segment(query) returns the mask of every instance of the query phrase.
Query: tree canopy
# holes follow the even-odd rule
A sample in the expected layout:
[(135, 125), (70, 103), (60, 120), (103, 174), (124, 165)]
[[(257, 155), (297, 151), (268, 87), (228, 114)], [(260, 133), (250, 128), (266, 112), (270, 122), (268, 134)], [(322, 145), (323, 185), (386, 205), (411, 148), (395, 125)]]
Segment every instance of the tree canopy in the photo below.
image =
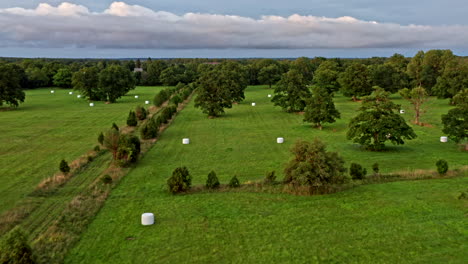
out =
[(312, 90), (312, 96), (307, 101), (307, 105), (305, 109), (304, 120), (306, 122), (310, 122), (312, 123), (321, 130), (323, 123), (334, 123), (336, 118), (340, 118), (340, 114), (335, 107), (333, 100), (333, 95), (328, 92), (326, 88), (317, 86), (314, 86)]
[[(458, 143), (468, 139), (468, 89), (463, 89), (465, 90), (459, 92), (453, 99), (456, 107), (450, 110), (449, 110), (448, 114), (442, 115), (443, 131), (445, 133), (453, 140)], [(465, 144), (465, 150), (468, 150), (468, 141)]]
[(363, 64), (358, 63), (354, 63), (347, 67), (345, 71), (340, 75), (339, 80), (343, 94), (346, 96), (352, 97), (354, 101), (358, 97), (368, 95), (372, 93), (372, 87), (369, 78), (369, 72), (367, 67)]
[(295, 70), (291, 70), (284, 74), (283, 73), (281, 80), (277, 84), (274, 91), (275, 95), (272, 99), (273, 104), (281, 107), (285, 110), (289, 112), (296, 112), (303, 111), (306, 105), (306, 101), (310, 96), (311, 93), (303, 76), (299, 71)]
[(101, 100), (105, 100), (105, 95), (102, 90), (100, 90), (98, 85), (99, 83), (99, 71), (97, 67), (84, 67), (78, 71), (73, 74), (72, 79), (72, 85), (75, 90), (79, 91), (82, 95), (90, 100), (97, 101)]
[(0, 65), (0, 107), (5, 103), (11, 106), (17, 107), (20, 102), (24, 102), (25, 98), (25, 94), (21, 87), (21, 83), (23, 76), (24, 78), (24, 73), (19, 67), (14, 65), (7, 64), (5, 65)]
[(114, 103), (116, 100), (130, 91), (130, 90), (135, 88), (135, 84), (133, 76), (131, 72), (127, 69), (119, 65), (111, 65), (99, 73), (99, 87), (102, 91), (105, 97), (109, 102)]

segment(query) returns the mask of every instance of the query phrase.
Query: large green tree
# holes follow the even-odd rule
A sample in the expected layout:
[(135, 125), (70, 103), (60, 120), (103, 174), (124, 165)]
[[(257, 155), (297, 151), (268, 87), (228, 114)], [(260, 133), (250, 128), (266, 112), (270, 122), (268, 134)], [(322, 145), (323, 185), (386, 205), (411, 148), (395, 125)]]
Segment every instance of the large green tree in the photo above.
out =
[(127, 69), (119, 65), (111, 65), (105, 69), (100, 72), (99, 77), (99, 88), (103, 93), (105, 97), (109, 102), (114, 103), (116, 100), (130, 91), (130, 90), (135, 88), (135, 82), (132, 73)]
[[(468, 89), (463, 89), (465, 90), (459, 92), (453, 99), (454, 104), (455, 103), (456, 107), (450, 110), (449, 110), (448, 114), (442, 115), (443, 131), (445, 133), (453, 140), (458, 143), (468, 140)], [(465, 142), (465, 150), (468, 150), (468, 142)]]
[(410, 140), (416, 137), (416, 135), (413, 130), (405, 121), (401, 115), (394, 112), (399, 110), (400, 106), (392, 102), (389, 98), (389, 93), (384, 91), (381, 87), (377, 87), (371, 96), (364, 97), (358, 115), (351, 119), (347, 136), (348, 139), (365, 146), (371, 150), (382, 150), (385, 146), (385, 142), (389, 141), (396, 145), (404, 144), (404, 139)]
[(348, 66), (344, 72), (340, 74), (339, 81), (342, 91), (345, 96), (352, 97), (354, 101), (359, 97), (371, 94), (372, 92), (372, 88), (369, 76), (369, 71), (367, 67), (363, 64), (358, 63), (354, 63)]
[(262, 68), (258, 74), (258, 80), (259, 80), (261, 84), (268, 84), (271, 89), (272, 85), (272, 84), (276, 83), (281, 77), (281, 72), (280, 68), (276, 65), (272, 64), (263, 68)]
[(247, 73), (244, 67), (238, 63), (233, 61), (229, 61), (221, 64), (218, 68), (217, 75), (218, 73), (221, 80), (221, 85), (230, 91), (231, 102), (242, 102), (245, 98), (244, 92), (247, 87), (248, 83), (247, 77)]
[(468, 62), (463, 61), (457, 58), (449, 61), (446, 65), (442, 74), (437, 78), (437, 82), (432, 90), (434, 95), (435, 95), (439, 98), (452, 98), (459, 92), (467, 88), (468, 88)]
[(95, 101), (106, 100), (105, 95), (102, 90), (100, 90), (98, 85), (99, 83), (99, 71), (97, 67), (93, 66), (94, 67), (85, 67), (74, 73), (72, 77), (72, 85), (75, 90), (79, 91), (82, 95), (86, 97), (90, 100)]
[(306, 57), (300, 57), (291, 63), (291, 69), (293, 69), (299, 71), (303, 76), (304, 80), (307, 84), (311, 84), (313, 79), (314, 71), (316, 70), (310, 59)]
[(314, 85), (327, 89), (329, 93), (334, 92), (339, 90), (340, 86), (338, 81), (339, 73), (339, 69), (338, 64), (334, 61), (329, 60), (321, 63), (317, 69), (314, 74), (313, 81)]
[(318, 86), (314, 86), (312, 90), (312, 94), (311, 98), (307, 100), (307, 105), (305, 111), (304, 117), (304, 121), (312, 123), (321, 130), (323, 123), (334, 123), (336, 118), (340, 118), (340, 113), (335, 107), (333, 100), (333, 95), (328, 92), (326, 88)]
[(147, 66), (146, 73), (144, 83), (146, 85), (152, 85), (150, 86), (158, 85), (162, 84), (160, 77), (161, 74), (168, 66), (166, 62), (162, 60), (155, 60), (148, 63), (147, 62)]
[(72, 86), (72, 74), (71, 70), (67, 67), (63, 68), (60, 68), (57, 72), (53, 77), (53, 84), (58, 87), (65, 88), (71, 88)]
[(198, 94), (195, 100), (195, 107), (202, 109), (203, 113), (208, 114), (209, 117), (216, 117), (223, 113), (225, 108), (232, 108), (232, 99), (231, 92), (228, 87), (226, 87), (220, 68), (216, 68), (212, 70), (202, 73), (198, 81), (198, 88), (197, 90)]
[(24, 75), (18, 68), (13, 65), (7, 64), (3, 65), (0, 65), (0, 107), (5, 103), (11, 106), (17, 107), (20, 102), (24, 102), (25, 98), (25, 94), (21, 86), (21, 82)]
[(303, 111), (306, 105), (306, 101), (310, 96), (311, 93), (303, 76), (299, 71), (295, 70), (291, 70), (284, 74), (283, 73), (281, 80), (277, 84), (274, 91), (275, 95), (272, 99), (273, 104), (281, 107), (285, 110), (289, 112), (296, 112)]
[(383, 64), (379, 64), (370, 66), (369, 69), (370, 81), (373, 86), (378, 86), (391, 93), (394, 93), (404, 88), (408, 87), (409, 83), (409, 78), (406, 71), (400, 71), (398, 66), (396, 66), (390, 63)]

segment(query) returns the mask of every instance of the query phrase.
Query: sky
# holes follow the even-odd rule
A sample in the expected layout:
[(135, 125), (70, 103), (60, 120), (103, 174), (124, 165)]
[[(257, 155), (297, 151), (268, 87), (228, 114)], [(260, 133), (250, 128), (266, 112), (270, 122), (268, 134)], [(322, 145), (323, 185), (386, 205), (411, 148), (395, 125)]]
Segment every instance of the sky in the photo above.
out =
[(123, 2), (100, 0), (70, 0), (66, 2), (54, 0), (0, 0), (0, 57), (56, 57), (79, 58), (120, 58), (221, 57), (298, 57), (302, 56), (351, 57), (390, 56), (396, 52), (412, 57), (418, 50), (439, 49), (452, 49), (456, 55), (468, 56), (468, 20), (465, 13), (468, 8), (468, 0), (436, 0), (379, 0), (290, 0), (286, 1), (262, 0), (238, 0), (234, 1), (218, 0), (139, 0), (127, 0)]

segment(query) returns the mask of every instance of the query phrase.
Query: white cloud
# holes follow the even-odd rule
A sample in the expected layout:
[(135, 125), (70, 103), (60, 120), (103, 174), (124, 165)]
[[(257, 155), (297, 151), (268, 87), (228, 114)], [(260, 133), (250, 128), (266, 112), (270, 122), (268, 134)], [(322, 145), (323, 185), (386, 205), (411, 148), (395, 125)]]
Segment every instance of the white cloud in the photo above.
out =
[(258, 48), (263, 49), (304, 48), (310, 49), (325, 48), (452, 48), (468, 46), (468, 26), (441, 26), (403, 25), (360, 20), (348, 16), (338, 18), (292, 15), (288, 17), (272, 16), (263, 16), (259, 20), (246, 17), (210, 14), (188, 13), (180, 16), (169, 12), (156, 11), (137, 5), (129, 5), (123, 2), (114, 2), (105, 11), (98, 13), (90, 12), (87, 7), (65, 2), (56, 7), (46, 4), (41, 4), (35, 9), (14, 8), (0, 9), (0, 47), (73, 47), (165, 49), (222, 48)]

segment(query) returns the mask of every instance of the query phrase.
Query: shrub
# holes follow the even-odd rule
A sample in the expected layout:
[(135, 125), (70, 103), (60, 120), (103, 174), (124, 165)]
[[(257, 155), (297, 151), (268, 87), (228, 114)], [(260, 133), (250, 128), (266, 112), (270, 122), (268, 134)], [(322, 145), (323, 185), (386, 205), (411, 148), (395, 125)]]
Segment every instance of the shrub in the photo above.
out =
[(372, 171), (373, 169), (374, 174), (378, 174), (379, 172), (379, 164), (378, 163), (374, 163), (372, 166)]
[(364, 179), (368, 171), (359, 164), (355, 163), (351, 163), (350, 170), (350, 176), (355, 180), (360, 180)]
[(109, 129), (105, 134), (104, 138), (103, 145), (112, 152), (114, 161), (116, 158), (117, 152), (119, 145), (120, 133), (118, 130), (111, 128), (113, 129)]
[(458, 197), (459, 200), (468, 200), (468, 193), (466, 192), (461, 192), (461, 193)]
[(59, 165), (59, 167), (60, 171), (64, 173), (65, 174), (66, 174), (70, 172), (70, 168), (67, 162), (63, 159), (62, 159)]
[(101, 132), (98, 137), (98, 142), (102, 145), (103, 145), (104, 139), (104, 134)]
[(276, 180), (276, 178), (275, 171), (272, 171), (267, 173), (264, 180), (264, 184), (274, 184)]
[(437, 170), (440, 175), (445, 175), (447, 172), (449, 168), (448, 163), (448, 162), (442, 159), (436, 162)]
[(170, 103), (174, 104), (176, 106), (182, 102), (182, 98), (178, 95), (177, 94), (175, 95), (171, 98)]
[(158, 107), (160, 107), (164, 102), (168, 100), (171, 94), (172, 93), (167, 90), (165, 89), (166, 90), (161, 90), (155, 97), (153, 101), (154, 105)]
[(99, 150), (101, 150), (99, 145), (97, 145), (94, 147), (94, 151), (99, 152), (101, 151)]
[(173, 194), (184, 192), (190, 189), (191, 183), (191, 177), (189, 172), (187, 168), (185, 167), (179, 167), (174, 170), (171, 177), (167, 180), (168, 187), (169, 191)]
[(209, 189), (213, 189), (218, 188), (220, 184), (215, 172), (213, 171), (211, 171), (208, 175), (206, 183), (206, 187)]
[(142, 139), (149, 139), (156, 138), (158, 134), (159, 126), (158, 126), (153, 118), (151, 118), (141, 126), (140, 130), (140, 134)]
[(145, 108), (140, 106), (137, 106), (135, 110), (136, 115), (137, 119), (141, 121), (141, 120), (145, 120), (148, 114)]
[(119, 131), (119, 127), (115, 124), (117, 123), (113, 123), (112, 126), (112, 128), (118, 131)]
[(235, 176), (233, 176), (230, 181), (228, 185), (231, 188), (236, 188), (240, 187), (240, 183), (237, 177)]
[(12, 263), (25, 264), (36, 263), (32, 250), (27, 241), (26, 237), (19, 227), (16, 227), (9, 232), (1, 239), (0, 244), (0, 263)]
[(113, 180), (111, 176), (107, 174), (105, 175), (101, 178), (102, 183), (107, 184), (111, 184)]
[(92, 156), (87, 156), (87, 160), (88, 162), (92, 162), (94, 159), (94, 157)]
[(126, 165), (129, 163), (133, 163), (137, 161), (138, 160), (138, 156), (141, 150), (140, 141), (137, 136), (122, 134), (120, 137), (119, 141), (119, 145), (117, 153), (117, 159), (122, 162), (121, 165)]
[(136, 115), (134, 111), (130, 111), (127, 119), (127, 125), (129, 126), (133, 126), (131, 127), (137, 126), (138, 123)]

